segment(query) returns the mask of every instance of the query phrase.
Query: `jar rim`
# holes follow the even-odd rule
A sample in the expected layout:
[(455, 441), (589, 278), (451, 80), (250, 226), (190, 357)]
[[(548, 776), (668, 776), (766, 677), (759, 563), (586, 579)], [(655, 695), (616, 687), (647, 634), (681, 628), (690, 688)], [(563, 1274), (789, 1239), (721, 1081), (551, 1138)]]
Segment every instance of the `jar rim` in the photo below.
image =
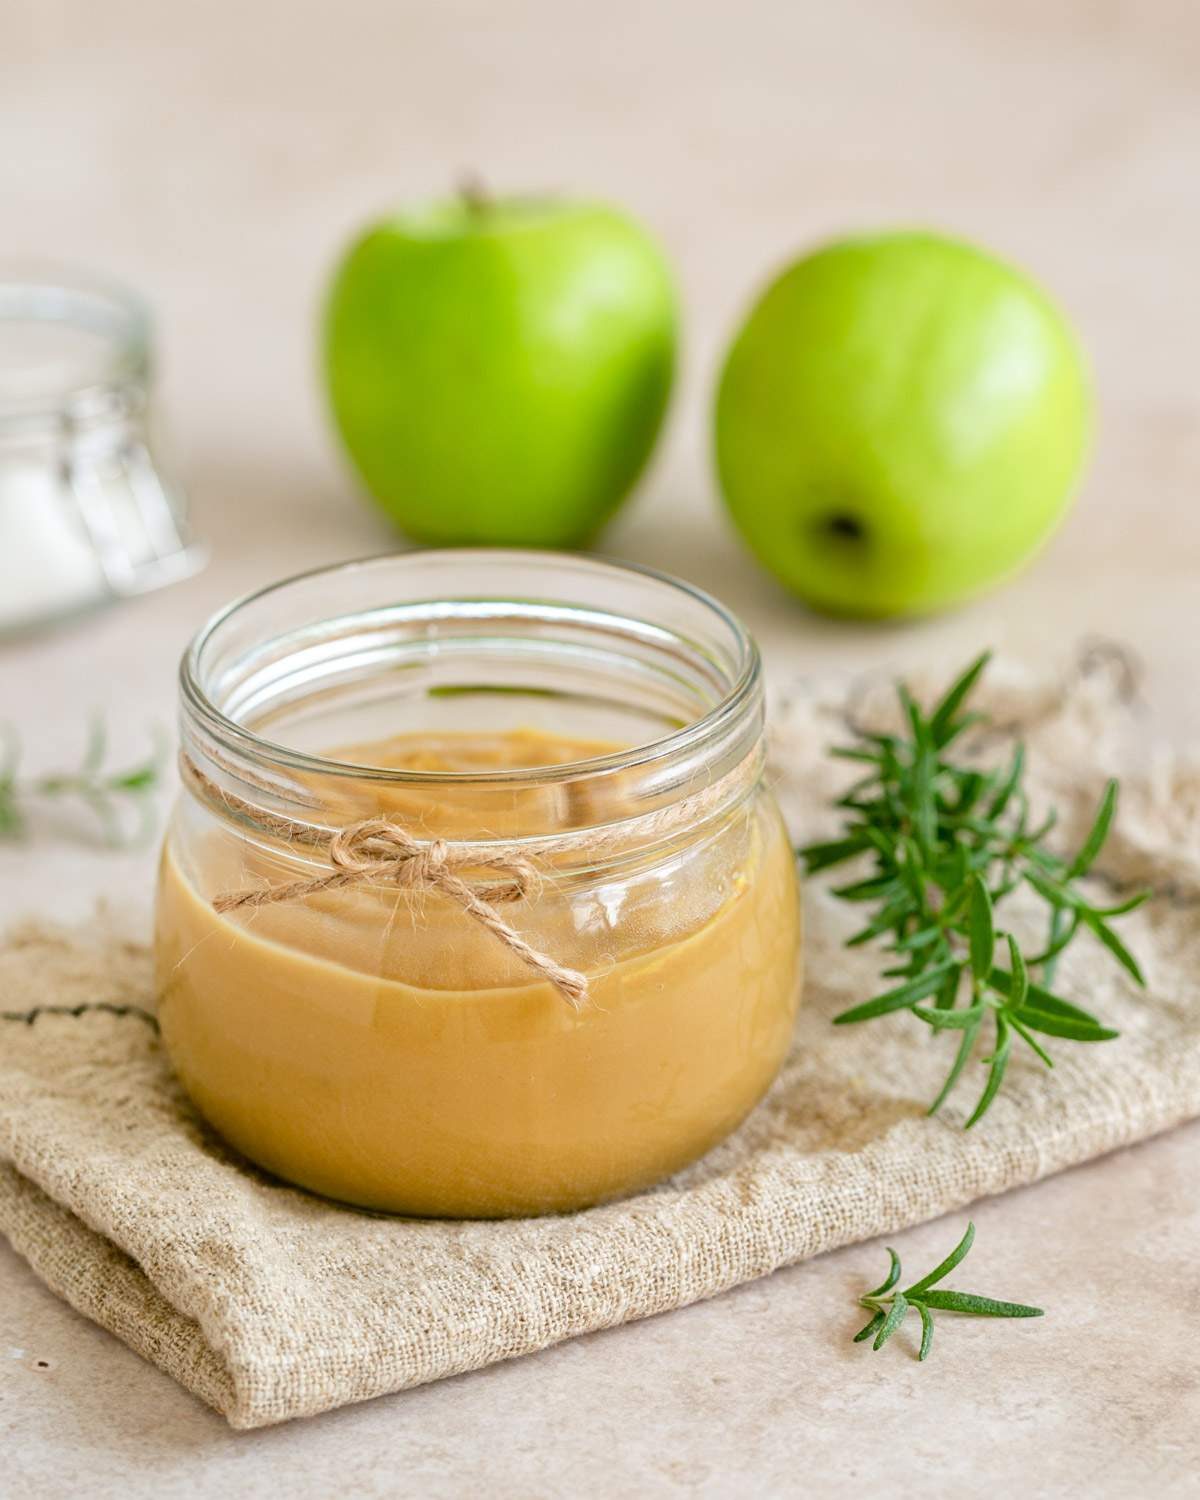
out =
[(87, 417), (93, 404), (103, 401), (108, 394), (147, 377), (152, 338), (152, 320), (149, 306), (138, 293), (122, 283), (80, 268), (49, 262), (0, 259), (0, 326), (9, 322), (54, 325), (92, 335), (101, 347), (74, 371), (66, 360), (61, 369), (38, 372), (33, 359), (29, 385), (20, 389), (17, 375), (7, 382), (0, 380), (0, 415), (49, 415), (64, 411)]
[[(761, 683), (761, 658), (756, 642), (738, 617), (713, 595), (695, 585), (651, 566), (569, 552), (502, 547), (416, 549), (372, 555), (307, 569), (241, 595), (209, 617), (187, 646), (178, 669), (182, 700), (230, 750), (260, 754), (293, 772), (347, 777), (379, 785), (471, 785), (483, 787), (563, 780), (643, 766), (684, 753), (732, 723), (755, 696)], [(665, 735), (598, 756), (531, 767), (457, 771), (372, 766), (309, 753), (262, 735), (221, 710), (202, 685), (201, 656), (218, 631), (241, 611), (299, 584), (395, 564), (402, 559), (420, 559), (429, 565), (454, 559), (469, 565), (499, 557), (516, 564), (584, 564), (601, 574), (644, 578), (701, 606), (728, 630), (736, 651), (736, 672), (721, 698), (695, 719)]]

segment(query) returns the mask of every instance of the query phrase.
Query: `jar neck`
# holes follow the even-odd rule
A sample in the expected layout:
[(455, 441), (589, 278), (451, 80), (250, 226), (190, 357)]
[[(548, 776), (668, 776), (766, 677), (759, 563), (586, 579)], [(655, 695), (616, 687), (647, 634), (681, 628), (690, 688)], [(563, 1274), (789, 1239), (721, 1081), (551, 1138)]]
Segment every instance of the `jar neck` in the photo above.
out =
[(151, 338), (148, 312), (128, 289), (57, 271), (39, 273), (22, 267), (0, 266), (0, 328), (4, 329), (3, 351), (0, 355), (0, 440), (7, 446), (38, 442), (68, 449), (78, 444), (103, 443), (143, 420), (151, 372)]
[[(308, 575), (244, 601), (216, 619), (197, 639), (183, 663), (181, 742), (190, 793), (249, 837), (288, 838), (302, 860), (345, 827), (381, 814), (416, 837), (485, 846), (521, 846), (530, 856), (595, 866), (667, 841), (696, 837), (743, 802), (762, 772), (763, 706), (758, 654), (739, 624), (708, 597), (662, 577), (588, 559), (548, 554), (458, 551), (410, 554)], [(371, 739), (371, 730), (483, 735), (514, 730), (524, 722), (579, 740), (608, 741), (602, 752), (562, 763), (476, 773), (361, 765), (332, 748)]]

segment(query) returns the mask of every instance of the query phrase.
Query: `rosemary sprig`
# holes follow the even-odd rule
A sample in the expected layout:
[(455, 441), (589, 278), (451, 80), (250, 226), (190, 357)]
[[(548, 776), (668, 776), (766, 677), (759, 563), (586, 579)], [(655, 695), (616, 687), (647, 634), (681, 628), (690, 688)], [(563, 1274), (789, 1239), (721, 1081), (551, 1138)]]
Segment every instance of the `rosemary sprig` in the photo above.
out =
[(973, 1223), (968, 1223), (966, 1232), (954, 1250), (931, 1272), (903, 1290), (893, 1290), (901, 1277), (901, 1262), (896, 1252), (888, 1246), (891, 1265), (885, 1281), (873, 1291), (859, 1298), (860, 1305), (872, 1312), (871, 1320), (853, 1337), (856, 1343), (872, 1339), (872, 1350), (879, 1350), (902, 1325), (909, 1311), (917, 1310), (922, 1328), (918, 1359), (923, 1362), (930, 1353), (934, 1330), (933, 1313), (936, 1309), (979, 1316), (1009, 1318), (1026, 1318), (1044, 1316), (1043, 1309), (1023, 1304), (1002, 1301), (952, 1289), (935, 1290), (936, 1285), (966, 1257), (974, 1241), (975, 1231)]
[[(873, 873), (833, 891), (842, 899), (869, 907), (869, 921), (847, 941), (850, 947), (881, 939), (899, 962), (883, 972), (898, 984), (835, 1017), (835, 1024), (853, 1024), (905, 1009), (934, 1031), (958, 1033), (958, 1048), (944, 1083), (928, 1112), (933, 1115), (946, 1101), (983, 1038), (990, 1035), (987, 1080), (965, 1127), (971, 1128), (989, 1109), (1003, 1081), (1014, 1043), (1025, 1044), (1048, 1068), (1054, 1065), (1039, 1036), (1086, 1042), (1109, 1041), (1119, 1033), (1050, 989), (1059, 956), (1081, 931), (1090, 931), (1138, 985), (1145, 984), (1139, 965), (1111, 924), (1147, 899), (1145, 890), (1109, 906), (1093, 904), (1078, 886), (1101, 852), (1117, 810), (1118, 783), (1109, 781), (1086, 839), (1073, 857), (1060, 856), (1046, 845), (1055, 814), (1034, 825), (1023, 783), (1025, 751), (1018, 743), (1008, 766), (990, 772), (955, 762), (947, 754), (957, 739), (984, 716), (966, 710), (967, 701), (991, 657), (986, 651), (967, 668), (928, 715), (922, 711), (904, 684), (897, 686), (907, 731), (902, 735), (859, 732), (857, 744), (833, 749), (832, 755), (864, 765), (864, 775), (836, 805), (847, 814), (842, 837), (799, 850), (811, 874), (863, 855), (872, 859)], [(1026, 955), (1015, 934), (996, 928), (995, 908), (1022, 884), (1049, 907), (1046, 940), (1038, 952)]]
[[(26, 833), (29, 804), (45, 801), (75, 800), (85, 806), (98, 825), (105, 844), (116, 849), (138, 844), (154, 831), (151, 796), (160, 783), (166, 749), (157, 737), (152, 753), (145, 759), (123, 769), (105, 769), (109, 743), (103, 722), (97, 718), (91, 722), (84, 754), (77, 770), (26, 777), (19, 776), (20, 740), (11, 726), (0, 725), (0, 840), (17, 840)], [(135, 815), (131, 829), (129, 813)]]

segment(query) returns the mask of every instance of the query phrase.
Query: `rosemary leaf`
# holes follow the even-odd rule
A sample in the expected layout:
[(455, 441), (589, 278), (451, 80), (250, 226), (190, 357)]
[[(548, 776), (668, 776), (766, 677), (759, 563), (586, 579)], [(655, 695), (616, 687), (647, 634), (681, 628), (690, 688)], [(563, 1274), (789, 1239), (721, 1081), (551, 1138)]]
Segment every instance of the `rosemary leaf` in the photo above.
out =
[(934, 1326), (932, 1314), (925, 1303), (916, 1303), (922, 1324), (922, 1335), (918, 1355), (918, 1361), (923, 1362), (928, 1358), (932, 1345)]
[(997, 1009), (994, 1013), (996, 1044), (990, 1057), (983, 1060), (989, 1064), (989, 1073), (984, 1089), (974, 1110), (967, 1120), (964, 1128), (970, 1129), (983, 1117), (999, 1089), (1006, 1071), (1011, 1050), (1011, 1029), (1003, 1011)]
[(938, 1094), (927, 1110), (928, 1115), (935, 1115), (949, 1096), (960, 1077), (964, 1068), (972, 1053), (979, 1032), (981, 1021), (976, 1021), (964, 1031), (961, 1043), (951, 1068)]
[(956, 1311), (984, 1316), (1005, 1317), (1039, 1317), (1044, 1315), (1043, 1309), (1023, 1304), (996, 1300), (968, 1293), (946, 1290), (930, 1292), (925, 1299), (927, 1306), (933, 1309)]
[(1011, 933), (1006, 935), (1010, 958), (1010, 980), (1007, 990), (1009, 1004), (1014, 1011), (1019, 1010), (1027, 999), (1029, 988), (1029, 981), (1026, 963), (1016, 940)]
[(1025, 1027), (1049, 1035), (1084, 1042), (1099, 1042), (1115, 1039), (1119, 1034), (1116, 1030), (1091, 1022), (1082, 1021), (1073, 1017), (1047, 1012), (1027, 1006), (1020, 1013), (1018, 1018)]
[(877, 1352), (889, 1340), (902, 1323), (908, 1309), (908, 1303), (903, 1292), (895, 1292), (891, 1300), (891, 1304), (882, 1324), (875, 1337), (872, 1347)]
[(980, 654), (958, 678), (933, 711), (930, 722), (930, 731), (934, 744), (940, 747), (944, 746), (955, 729), (955, 717), (986, 668), (993, 654), (988, 650)]
[(971, 877), (968, 901), (969, 949), (972, 972), (977, 980), (985, 980), (991, 969), (995, 944), (994, 919), (991, 899), (986, 885), (978, 875)]
[(966, 1231), (959, 1242), (946, 1258), (924, 1277), (911, 1285), (907, 1290), (907, 1296), (912, 1297), (917, 1296), (940, 1281), (964, 1259), (973, 1245), (975, 1236), (975, 1228), (973, 1221), (969, 1221)]
[(834, 1024), (853, 1024), (909, 1007), (930, 995), (939, 988), (946, 973), (962, 967), (953, 960), (948, 960), (927, 970), (916, 978), (878, 996), (872, 1000), (844, 1012), (834, 1018)]
[(867, 1324), (854, 1335), (853, 1342), (861, 1342), (874, 1337), (884, 1322), (885, 1313), (879, 1310), (870, 1320)]
[(872, 1292), (866, 1295), (873, 1296), (880, 1296), (887, 1293), (897, 1282), (901, 1273), (901, 1261), (895, 1250), (890, 1247), (886, 1247), (890, 1258), (890, 1267), (889, 1272), (883, 1283)]
[(1080, 876), (1090, 869), (1102, 848), (1107, 837), (1115, 814), (1118, 797), (1118, 785), (1115, 780), (1110, 780), (1107, 784), (1092, 827), (1084, 843), (1067, 871), (1068, 878)]
[(1144, 975), (1138, 963), (1115, 931), (1093, 909), (1080, 912), (1081, 919), (1139, 985), (1145, 985)]

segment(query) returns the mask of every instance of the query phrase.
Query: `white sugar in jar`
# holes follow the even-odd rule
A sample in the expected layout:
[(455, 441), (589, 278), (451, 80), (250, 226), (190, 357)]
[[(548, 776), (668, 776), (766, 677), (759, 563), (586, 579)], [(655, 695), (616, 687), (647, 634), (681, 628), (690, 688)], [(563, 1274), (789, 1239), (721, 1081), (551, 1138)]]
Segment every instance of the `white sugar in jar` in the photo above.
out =
[(73, 275), (0, 272), (0, 634), (25, 630), (121, 596), (146, 591), (192, 572), (202, 559), (188, 539), (184, 496), (163, 468), (151, 434), (151, 342), (149, 317), (139, 301), (126, 291)]

